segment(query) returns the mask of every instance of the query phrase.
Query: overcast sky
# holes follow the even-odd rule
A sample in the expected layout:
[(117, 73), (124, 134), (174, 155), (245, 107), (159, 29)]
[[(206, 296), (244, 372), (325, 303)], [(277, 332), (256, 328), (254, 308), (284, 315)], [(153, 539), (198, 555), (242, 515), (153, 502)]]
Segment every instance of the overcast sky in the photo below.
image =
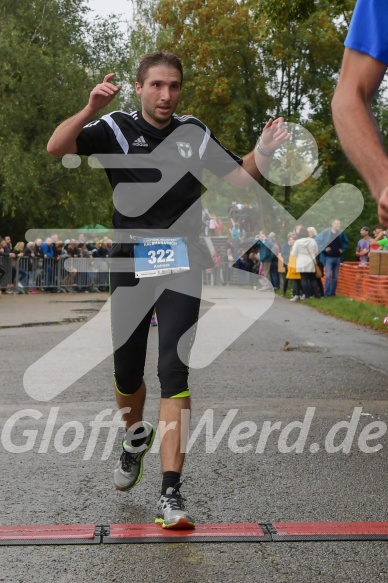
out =
[(107, 16), (109, 14), (125, 14), (129, 15), (131, 11), (131, 2), (128, 0), (89, 0), (88, 3), (90, 8), (95, 11), (95, 15)]

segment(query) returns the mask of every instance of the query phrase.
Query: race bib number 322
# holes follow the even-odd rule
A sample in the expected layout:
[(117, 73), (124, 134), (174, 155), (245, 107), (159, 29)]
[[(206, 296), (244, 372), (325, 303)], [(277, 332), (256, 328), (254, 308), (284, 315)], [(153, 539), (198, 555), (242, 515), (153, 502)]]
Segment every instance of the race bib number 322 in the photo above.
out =
[(142, 238), (134, 246), (135, 272), (135, 278), (158, 276), (183, 272), (190, 269), (186, 242), (181, 238)]

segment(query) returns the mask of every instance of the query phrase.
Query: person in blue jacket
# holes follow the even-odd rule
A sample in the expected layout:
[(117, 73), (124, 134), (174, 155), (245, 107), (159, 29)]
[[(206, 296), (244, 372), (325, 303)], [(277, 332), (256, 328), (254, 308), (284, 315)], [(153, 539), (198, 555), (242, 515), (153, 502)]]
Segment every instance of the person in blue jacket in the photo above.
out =
[(348, 237), (341, 231), (341, 223), (339, 219), (333, 219), (330, 228), (324, 230), (318, 234), (315, 240), (321, 253), (320, 258), (321, 263), (325, 266), (325, 288), (324, 293), (325, 297), (335, 296), (340, 264), (343, 259), (343, 256), (349, 245)]
[(253, 246), (254, 250), (258, 251), (260, 255), (260, 261), (262, 268), (263, 274), (267, 281), (260, 290), (261, 291), (272, 289), (272, 285), (273, 285), (270, 272), (271, 268), (271, 264), (274, 257), (278, 255), (274, 253), (275, 249), (274, 240), (267, 236), (265, 230), (260, 230), (259, 235), (255, 237), (256, 240)]

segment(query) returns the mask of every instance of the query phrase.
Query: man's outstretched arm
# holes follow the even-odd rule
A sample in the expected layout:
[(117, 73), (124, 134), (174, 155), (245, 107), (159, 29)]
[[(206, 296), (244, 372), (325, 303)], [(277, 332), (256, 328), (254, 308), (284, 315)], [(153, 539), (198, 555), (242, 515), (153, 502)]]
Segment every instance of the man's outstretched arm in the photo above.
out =
[(333, 121), (339, 138), (344, 151), (366, 182), (378, 204), (379, 220), (384, 224), (388, 224), (388, 157), (383, 145), (381, 134), (372, 112), (371, 105), (374, 96), (384, 76), (387, 66), (380, 61), (364, 53), (346, 48), (339, 80), (332, 102)]
[(109, 81), (116, 75), (112, 73), (105, 76), (103, 83), (99, 84), (91, 91), (88, 103), (81, 111), (63, 122), (56, 128), (47, 145), (47, 151), (54, 156), (59, 157), (72, 153), (76, 153), (77, 149), (76, 140), (82, 129), (98, 111), (107, 106), (121, 89), (121, 85), (114, 85)]

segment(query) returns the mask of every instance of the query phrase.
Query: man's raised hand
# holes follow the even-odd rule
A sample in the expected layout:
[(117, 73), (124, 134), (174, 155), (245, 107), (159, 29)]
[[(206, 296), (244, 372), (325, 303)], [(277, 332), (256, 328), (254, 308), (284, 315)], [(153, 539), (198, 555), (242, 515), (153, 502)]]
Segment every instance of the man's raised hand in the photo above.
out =
[(261, 147), (266, 151), (273, 151), (281, 145), (284, 141), (288, 140), (291, 135), (283, 124), (284, 124), (284, 119), (285, 118), (281, 117), (274, 120), (270, 119), (265, 126), (261, 135), (260, 142)]
[(111, 82), (116, 73), (111, 73), (106, 75), (105, 76), (103, 82), (95, 86), (93, 90), (91, 91), (88, 104), (90, 109), (95, 113), (101, 109), (107, 106), (114, 98), (120, 90), (122, 86), (121, 84), (115, 85)]

